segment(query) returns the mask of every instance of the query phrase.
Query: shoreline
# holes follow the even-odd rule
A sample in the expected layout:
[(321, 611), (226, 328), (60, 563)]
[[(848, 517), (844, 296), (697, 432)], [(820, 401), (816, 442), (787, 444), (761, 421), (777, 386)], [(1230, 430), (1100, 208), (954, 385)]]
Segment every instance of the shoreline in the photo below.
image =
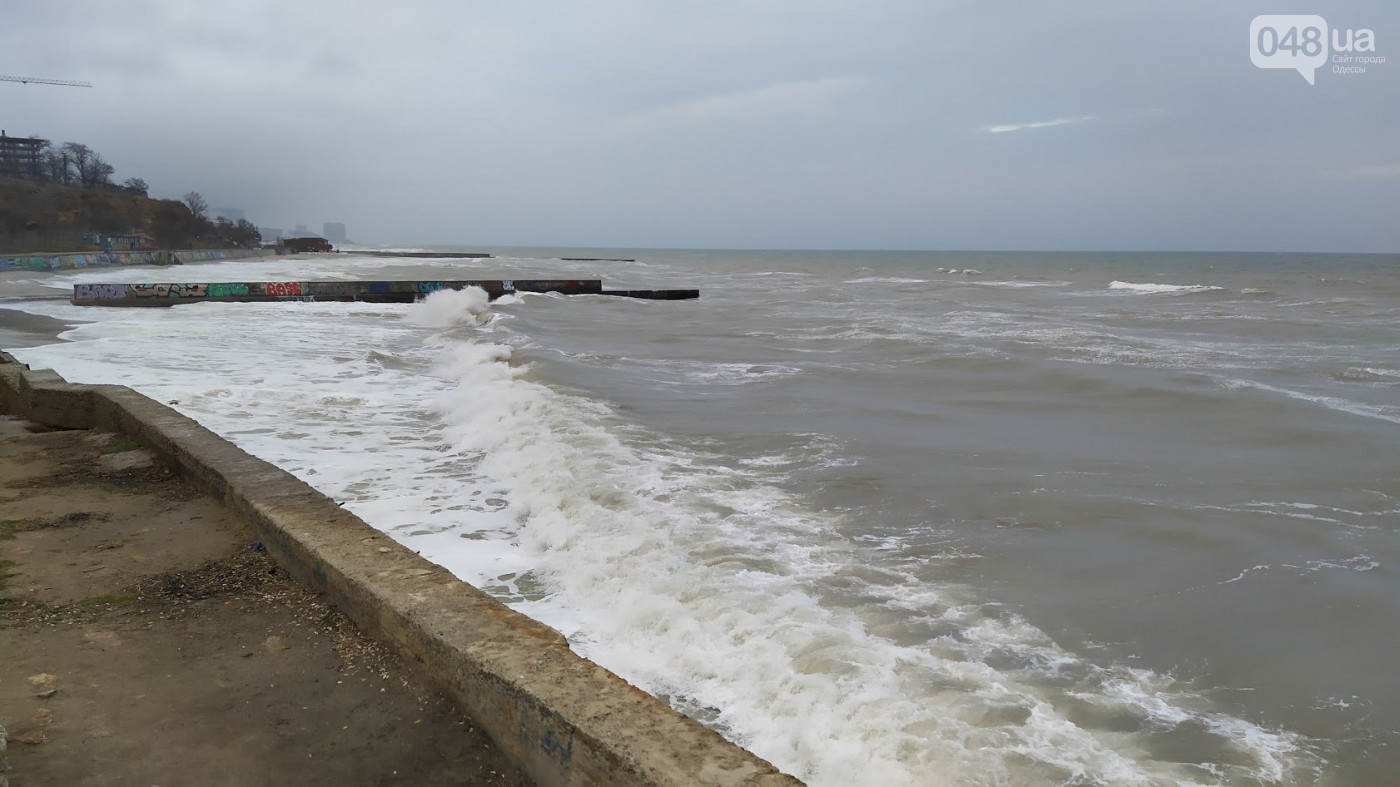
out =
[[(62, 289), (46, 286), (41, 281), (69, 271), (35, 270), (0, 270), (0, 351), (33, 347), (63, 341), (59, 335), (72, 328), (92, 321), (86, 320), (65, 320), (32, 313), (15, 306), (27, 302), (56, 300), (67, 302), (71, 296)], [(165, 269), (167, 266), (131, 266), (134, 270)]]
[(291, 475), (247, 453), (183, 415), (124, 386), (71, 384), (52, 371), (32, 370), (5, 354), (0, 369), (0, 395), (5, 411), (56, 429), (95, 429), (121, 434), (151, 451), (160, 461), (241, 516), (282, 569), (322, 596), (362, 630), (389, 647), (475, 721), (515, 763), (541, 784), (691, 785), (796, 785), (800, 782), (600, 666), (575, 654), (560, 633), (513, 610), (394, 541)]

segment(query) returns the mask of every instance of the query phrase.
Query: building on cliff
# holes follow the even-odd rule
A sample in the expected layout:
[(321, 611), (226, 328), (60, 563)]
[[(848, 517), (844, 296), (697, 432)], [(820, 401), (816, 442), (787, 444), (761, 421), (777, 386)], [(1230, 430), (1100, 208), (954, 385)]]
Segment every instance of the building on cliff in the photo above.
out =
[(0, 176), (40, 181), (43, 177), (41, 158), (42, 152), (48, 144), (48, 140), (32, 137), (9, 137), (0, 129)]

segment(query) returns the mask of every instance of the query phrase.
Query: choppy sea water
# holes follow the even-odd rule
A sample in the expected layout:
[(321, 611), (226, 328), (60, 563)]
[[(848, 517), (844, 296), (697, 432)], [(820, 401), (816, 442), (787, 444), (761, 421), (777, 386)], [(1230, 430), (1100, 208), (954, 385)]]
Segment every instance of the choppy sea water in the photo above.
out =
[[(499, 249), (493, 260), (333, 257), (70, 273), (44, 283), (309, 279), (602, 278), (609, 287), (701, 287), (699, 302), (528, 295), (487, 304), (475, 293), (440, 293), (415, 306), (317, 303), (189, 305), (161, 310), (80, 308), (52, 300), (0, 304), (77, 323), (59, 342), (14, 352), (22, 360), (81, 382), (125, 384), (172, 405), (250, 451), (296, 474), (410, 547), (568, 636), (572, 647), (812, 784), (1387, 784), (1400, 761), (1400, 256), (596, 251)], [(634, 256), (635, 262), (558, 260), (559, 256)]]

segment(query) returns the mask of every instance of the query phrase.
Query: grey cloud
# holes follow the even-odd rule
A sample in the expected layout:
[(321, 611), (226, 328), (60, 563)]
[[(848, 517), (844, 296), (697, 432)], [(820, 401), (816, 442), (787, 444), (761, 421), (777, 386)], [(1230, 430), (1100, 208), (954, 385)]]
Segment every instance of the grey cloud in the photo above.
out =
[(1231, 4), (1203, 2), (1005, 4), (902, 2), (539, 2), (100, 3), (63, 0), (10, 7), (0, 37), (0, 72), (91, 80), (94, 90), (0, 84), (0, 128), (93, 145), (126, 176), (143, 176), (161, 196), (201, 190), (213, 204), (243, 207), (256, 222), (276, 226), (344, 220), (357, 240), (377, 242), (928, 248), (1216, 248), (1396, 250), (1400, 237), (1386, 207), (1397, 203), (1397, 122), (1400, 118), (1400, 10), (1379, 0), (1332, 3), (1322, 12), (1337, 25), (1375, 29), (1378, 50), (1392, 61), (1363, 76), (1319, 74), (1317, 86), (1249, 64), (1246, 34), (1253, 15), (1287, 10), (1262, 0)]

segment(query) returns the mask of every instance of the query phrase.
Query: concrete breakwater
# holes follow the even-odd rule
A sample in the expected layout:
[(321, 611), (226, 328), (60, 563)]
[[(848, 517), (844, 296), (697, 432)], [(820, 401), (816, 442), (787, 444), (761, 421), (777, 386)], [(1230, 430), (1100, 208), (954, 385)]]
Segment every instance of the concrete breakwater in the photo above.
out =
[(245, 518), (277, 561), (291, 574), (324, 595), (365, 631), (394, 648), (475, 720), (533, 778), (544, 785), (795, 785), (799, 782), (595, 664), (574, 654), (561, 634), (510, 609), (400, 545), (289, 474), (246, 453), (176, 411), (122, 386), (71, 384), (52, 371), (31, 369), (0, 353), (0, 406), (9, 412), (52, 427), (115, 431), (146, 446), (165, 462)]
[(172, 265), (186, 263), (271, 256), (276, 252), (269, 249), (210, 249), (177, 251), (167, 250), (116, 252), (91, 252), (36, 255), (16, 255), (0, 256), (0, 271), (26, 270), (39, 271), (144, 265)]
[(377, 303), (411, 303), (426, 295), (440, 290), (480, 287), (493, 299), (517, 292), (612, 295), (635, 298), (670, 300), (699, 298), (699, 290), (604, 290), (600, 280), (463, 280), (459, 281), (361, 281), (158, 283), (133, 284), (119, 283), (74, 284), (72, 300), (75, 305), (147, 307), (206, 301), (228, 302), (307, 301), (359, 301)]

